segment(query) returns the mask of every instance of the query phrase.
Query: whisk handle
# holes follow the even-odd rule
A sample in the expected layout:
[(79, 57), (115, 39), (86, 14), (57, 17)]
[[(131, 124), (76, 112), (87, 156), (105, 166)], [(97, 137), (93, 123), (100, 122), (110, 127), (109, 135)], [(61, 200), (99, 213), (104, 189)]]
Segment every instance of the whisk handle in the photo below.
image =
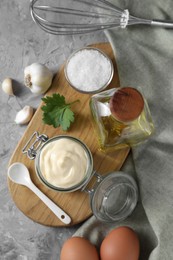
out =
[(173, 28), (173, 22), (168, 21), (156, 20), (152, 20), (151, 23), (152, 26), (164, 27), (165, 28), (171, 28), (169, 29)]

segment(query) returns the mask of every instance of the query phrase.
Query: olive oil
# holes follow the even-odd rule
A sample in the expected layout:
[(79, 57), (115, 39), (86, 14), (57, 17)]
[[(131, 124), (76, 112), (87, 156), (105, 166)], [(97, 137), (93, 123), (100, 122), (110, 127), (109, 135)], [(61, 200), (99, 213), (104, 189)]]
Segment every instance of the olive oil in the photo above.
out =
[(145, 99), (140, 92), (133, 88), (127, 87), (126, 88), (116, 89), (112, 89), (92, 96), (90, 103), (91, 110), (95, 124), (95, 128), (98, 136), (99, 145), (101, 150), (106, 151), (111, 151), (115, 149), (119, 149), (124, 147), (136, 145), (146, 140), (154, 131), (154, 127), (150, 113), (148, 105)]

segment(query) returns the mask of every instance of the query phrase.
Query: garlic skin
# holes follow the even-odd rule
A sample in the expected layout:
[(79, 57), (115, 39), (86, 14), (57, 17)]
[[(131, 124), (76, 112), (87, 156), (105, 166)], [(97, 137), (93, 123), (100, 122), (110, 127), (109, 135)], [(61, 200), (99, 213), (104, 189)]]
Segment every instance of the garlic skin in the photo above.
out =
[(25, 86), (30, 88), (31, 92), (38, 95), (46, 92), (50, 86), (52, 82), (53, 74), (46, 66), (40, 63), (34, 63), (29, 66), (27, 66), (24, 70), (24, 80)]
[(12, 79), (10, 78), (5, 78), (2, 83), (2, 90), (7, 94), (11, 96), (14, 96), (12, 84)]
[(31, 119), (33, 115), (34, 111), (34, 109), (30, 106), (26, 106), (16, 114), (15, 123), (18, 124), (22, 125), (23, 124), (27, 124)]

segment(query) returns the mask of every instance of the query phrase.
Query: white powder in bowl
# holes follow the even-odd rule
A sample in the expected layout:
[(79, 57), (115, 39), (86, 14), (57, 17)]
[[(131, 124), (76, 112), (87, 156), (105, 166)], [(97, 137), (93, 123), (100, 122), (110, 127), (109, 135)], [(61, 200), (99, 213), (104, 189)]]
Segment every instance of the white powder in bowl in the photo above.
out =
[(66, 75), (71, 85), (80, 91), (87, 92), (94, 92), (99, 90), (108, 85), (112, 78), (113, 73), (113, 69), (112, 64), (108, 57), (101, 52), (99, 50), (95, 49), (86, 48), (79, 51), (72, 55), (67, 64), (66, 69)]

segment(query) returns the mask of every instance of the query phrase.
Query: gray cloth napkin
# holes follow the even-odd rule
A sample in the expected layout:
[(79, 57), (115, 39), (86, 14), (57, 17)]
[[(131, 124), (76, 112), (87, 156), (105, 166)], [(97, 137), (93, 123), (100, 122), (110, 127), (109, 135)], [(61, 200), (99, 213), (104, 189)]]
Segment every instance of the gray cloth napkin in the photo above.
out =
[[(105, 32), (111, 44), (115, 54), (120, 78), (121, 86), (127, 86), (140, 87), (145, 96), (148, 101), (155, 127), (155, 133), (146, 143), (132, 149), (132, 153), (127, 160), (123, 168), (128, 174), (132, 174), (136, 179), (140, 190), (141, 199), (132, 215), (123, 222), (109, 225), (101, 223), (93, 216), (81, 226), (74, 235), (84, 236), (99, 247), (106, 234), (112, 229), (118, 226), (124, 225), (132, 227), (138, 234), (141, 247), (140, 260), (173, 260), (173, 30), (140, 25), (136, 25), (123, 29), (116, 29)], [(173, 0), (119, 0), (112, 0), (112, 3), (123, 9), (128, 8), (130, 13), (135, 16), (150, 19), (154, 19), (173, 20)]]

